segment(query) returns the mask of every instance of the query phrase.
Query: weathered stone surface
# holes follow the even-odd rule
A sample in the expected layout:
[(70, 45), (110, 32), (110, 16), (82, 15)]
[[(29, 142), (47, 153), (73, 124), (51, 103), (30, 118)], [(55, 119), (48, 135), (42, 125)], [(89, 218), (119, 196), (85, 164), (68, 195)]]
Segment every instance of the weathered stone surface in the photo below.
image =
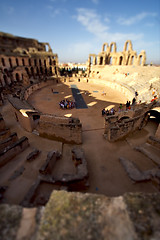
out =
[(116, 198), (108, 198), (104, 196), (100, 195), (96, 195), (75, 193), (68, 193), (64, 191), (58, 192), (54, 191), (45, 209), (40, 226), (38, 240), (49, 240), (54, 238), (54, 240), (70, 239), (74, 240), (91, 239), (97, 240), (110, 239), (110, 240), (115, 239), (136, 239), (136, 235), (133, 229), (133, 226), (129, 218), (128, 214), (126, 210), (126, 206), (124, 202), (122, 197)]
[(135, 147), (134, 149), (142, 153), (152, 160), (153, 162), (159, 165), (160, 165), (160, 150), (157, 148), (156, 148), (153, 146), (147, 143), (144, 144), (140, 146)]
[(127, 205), (128, 212), (133, 223), (135, 228), (135, 230), (138, 236), (138, 239), (149, 240), (147, 239), (152, 239), (156, 240), (160, 239), (160, 195), (159, 193), (149, 194), (133, 193), (129, 193), (131, 194), (126, 194), (124, 195), (124, 199)]
[(150, 174), (140, 171), (135, 164), (134, 164), (130, 161), (122, 157), (119, 158), (122, 165), (129, 176), (133, 181), (139, 182), (143, 181), (150, 180)]
[(123, 196), (117, 197), (107, 197), (103, 195), (91, 194), (86, 194), (62, 191), (53, 191), (49, 201), (45, 207), (41, 208), (23, 208), (19, 206), (13, 206), (5, 204), (0, 204), (0, 239), (5, 240), (48, 240), (52, 239), (57, 240), (80, 240), (84, 239), (103, 240), (154, 240), (160, 240), (160, 194), (158, 193), (151, 194), (133, 193), (128, 193)]
[(13, 206), (5, 204), (1, 205), (0, 206), (0, 239), (3, 240), (14, 240), (16, 239), (16, 235), (19, 227), (20, 219), (21, 221), (22, 211), (22, 207), (18, 206)]
[(39, 155), (41, 151), (37, 149), (33, 149), (35, 150), (33, 151), (28, 155), (26, 159), (28, 160), (26, 161), (33, 161), (37, 156), (38, 158), (38, 154)]

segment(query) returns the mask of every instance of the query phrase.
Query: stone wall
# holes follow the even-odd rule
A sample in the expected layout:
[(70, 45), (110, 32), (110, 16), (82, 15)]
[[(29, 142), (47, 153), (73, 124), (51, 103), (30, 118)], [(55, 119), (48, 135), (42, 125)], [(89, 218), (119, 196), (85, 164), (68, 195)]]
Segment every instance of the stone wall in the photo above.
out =
[(3, 87), (7, 85), (10, 85), (16, 82), (23, 83), (24, 85), (28, 85), (31, 77), (44, 77), (53, 75), (57, 75), (58, 71), (58, 55), (53, 53), (49, 43), (43, 43), (39, 42), (35, 39), (23, 38), (0, 32), (0, 70), (1, 68), (0, 75), (0, 85)]
[(3, 240), (22, 240), (26, 239), (43, 240), (52, 240), (54, 235), (54, 240), (69, 240), (67, 239), (78, 240), (86, 239), (103, 240), (143, 240), (159, 240), (160, 236), (160, 230), (159, 226), (160, 218), (160, 213), (159, 209), (160, 197), (159, 193), (152, 194), (132, 193), (125, 194), (124, 196), (110, 198), (102, 195), (77, 193), (73, 192), (57, 191), (53, 191), (49, 201), (45, 207), (33, 208), (24, 208), (20, 206), (3, 204), (0, 205), (0, 235)]
[(14, 143), (10, 145), (2, 151), (0, 153), (0, 167), (4, 165), (10, 160), (16, 156), (25, 149), (29, 146), (28, 139), (27, 137), (23, 137), (21, 138), (17, 141)]
[(104, 43), (102, 47), (102, 50), (98, 55), (94, 54), (90, 54), (88, 60), (89, 71), (87, 72), (91, 72), (90, 71), (91, 62), (94, 65), (103, 65), (101, 66), (108, 65), (139, 65), (144, 66), (145, 64), (146, 58), (146, 54), (144, 50), (143, 49), (137, 57), (137, 53), (133, 49), (131, 40), (127, 40), (124, 45), (124, 48), (122, 52), (117, 52), (117, 47), (115, 42), (112, 42), (109, 47), (108, 43)]
[(146, 124), (149, 117), (148, 113), (150, 109), (157, 103), (154, 103), (153, 102), (149, 104), (135, 105), (135, 106), (133, 110), (129, 110), (118, 112), (117, 111), (115, 115), (105, 117), (105, 125), (104, 136), (110, 141), (115, 141), (127, 136), (130, 133), (136, 130), (136, 129), (140, 129), (144, 127), (145, 123)]
[(60, 117), (51, 115), (41, 114), (39, 122), (36, 128), (36, 129), (39, 133), (40, 136), (45, 137), (51, 139), (58, 140), (63, 142), (81, 144), (82, 142), (82, 126), (79, 120), (79, 119), (63, 117)]

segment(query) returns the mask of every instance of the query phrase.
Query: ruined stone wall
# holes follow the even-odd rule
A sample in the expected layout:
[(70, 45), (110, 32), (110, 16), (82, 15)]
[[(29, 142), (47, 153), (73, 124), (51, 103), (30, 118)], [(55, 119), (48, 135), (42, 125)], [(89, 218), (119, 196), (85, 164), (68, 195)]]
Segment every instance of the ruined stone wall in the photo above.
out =
[(0, 216), (1, 222), (0, 235), (3, 240), (21, 240), (25, 239), (44, 240), (49, 240), (51, 239), (60, 240), (68, 239), (77, 240), (85, 239), (104, 240), (108, 239), (113, 240), (129, 239), (142, 240), (150, 240), (152, 239), (159, 240), (160, 232), (159, 224), (160, 220), (159, 207), (160, 197), (159, 193), (152, 194), (132, 193), (128, 193), (122, 196), (116, 197), (107, 197), (103, 195), (58, 191), (53, 191), (48, 203), (45, 207), (31, 208), (25, 208), (21, 206), (4, 204), (0, 204)]
[(45, 82), (41, 82), (33, 84), (27, 87), (24, 92), (21, 93), (21, 100), (27, 100), (30, 95), (35, 91), (44, 87), (49, 86), (47, 85), (52, 84), (55, 82), (51, 81), (47, 81)]
[(127, 136), (130, 133), (136, 130), (137, 129), (141, 129), (146, 123), (149, 117), (148, 112), (151, 109), (154, 104), (155, 103), (151, 103), (149, 104), (136, 105), (135, 108), (136, 109), (117, 112), (115, 115), (111, 116), (107, 116), (105, 119), (105, 126), (104, 135), (108, 140), (112, 142), (120, 139)]
[(34, 39), (23, 38), (14, 36), (9, 34), (1, 33), (0, 31), (0, 85), (4, 86), (9, 85), (13, 82), (19, 82), (19, 81), (23, 83), (28, 84), (31, 77), (35, 77), (33, 78), (44, 76), (57, 75), (58, 69), (58, 58), (57, 54), (53, 54), (51, 47), (48, 43), (41, 43)]
[(40, 136), (55, 140), (58, 140), (64, 142), (80, 144), (82, 143), (82, 126), (79, 120), (78, 119), (62, 117), (59, 117), (51, 115), (41, 115), (40, 118), (39, 122), (36, 128), (36, 129), (39, 133)]
[(91, 69), (93, 65), (101, 66), (110, 65), (121, 65), (125, 66), (132, 65), (140, 66), (144, 66), (146, 61), (146, 54), (144, 50), (141, 51), (139, 55), (137, 55), (137, 52), (133, 50), (132, 44), (131, 40), (127, 40), (124, 45), (124, 48), (122, 52), (117, 52), (117, 47), (115, 42), (112, 42), (109, 47), (108, 43), (104, 43), (102, 47), (102, 50), (98, 55), (94, 54), (89, 54), (88, 63), (88, 74), (89, 76), (92, 71), (92, 69)]

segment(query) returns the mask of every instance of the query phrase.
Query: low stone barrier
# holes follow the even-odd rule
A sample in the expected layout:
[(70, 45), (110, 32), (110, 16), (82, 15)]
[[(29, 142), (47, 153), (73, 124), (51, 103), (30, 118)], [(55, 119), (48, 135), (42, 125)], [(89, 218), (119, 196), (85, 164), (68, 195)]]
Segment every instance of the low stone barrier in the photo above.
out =
[(60, 152), (56, 151), (52, 151), (48, 153), (46, 161), (39, 170), (40, 173), (46, 175), (51, 175), (55, 164), (58, 159), (60, 158), (61, 154)]
[(149, 136), (149, 137), (147, 141), (147, 142), (156, 147), (160, 149), (160, 139), (159, 139), (154, 136)]
[(3, 151), (4, 149), (18, 140), (17, 133), (12, 133), (8, 138), (0, 142), (0, 151)]
[(6, 126), (5, 127), (5, 122), (2, 116), (0, 114), (0, 131), (5, 130)]
[(104, 134), (105, 138), (109, 140), (110, 141), (115, 141), (127, 136), (130, 133), (136, 130), (137, 129), (142, 129), (145, 125), (146, 124), (149, 117), (150, 116), (146, 113), (153, 107), (154, 103), (150, 103), (152, 104), (142, 104), (141, 108), (139, 105), (135, 110), (130, 110), (118, 112), (114, 115), (105, 117), (105, 127)]
[(67, 143), (81, 144), (82, 142), (82, 125), (79, 120), (79, 119), (63, 117), (64, 118), (51, 115), (41, 115), (37, 126), (36, 129), (38, 131), (40, 136), (43, 137), (55, 140), (60, 141)]
[(28, 138), (24, 136), (24, 137), (21, 138), (16, 142), (4, 149), (4, 151), (0, 152), (0, 167), (2, 167), (4, 165), (18, 154), (25, 150), (29, 145)]
[(0, 132), (0, 141), (2, 141), (9, 137), (11, 133), (10, 130), (11, 129), (6, 128), (5, 130)]
[(34, 160), (35, 160), (35, 157), (36, 159), (41, 152), (41, 151), (37, 149), (33, 149), (35, 150), (33, 151), (27, 156), (26, 160), (30, 162)]

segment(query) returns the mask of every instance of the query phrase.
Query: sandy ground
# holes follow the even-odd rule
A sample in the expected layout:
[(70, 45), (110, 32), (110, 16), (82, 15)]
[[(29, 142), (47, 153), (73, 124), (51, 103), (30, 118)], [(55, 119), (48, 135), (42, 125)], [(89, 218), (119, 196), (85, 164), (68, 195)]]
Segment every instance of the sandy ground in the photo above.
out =
[[(63, 116), (67, 114), (69, 116), (78, 117), (82, 124), (82, 133), (83, 143), (81, 147), (84, 149), (86, 159), (88, 164), (89, 176), (89, 188), (87, 192), (104, 194), (108, 196), (118, 196), (123, 194), (126, 192), (156, 192), (157, 190), (151, 182), (145, 182), (136, 184), (131, 181), (121, 165), (119, 161), (119, 157), (124, 157), (136, 163), (140, 170), (147, 170), (155, 167), (155, 165), (152, 161), (142, 154), (133, 150), (133, 146), (139, 145), (145, 142), (150, 134), (154, 134), (158, 125), (156, 122), (149, 122), (144, 129), (128, 136), (126, 140), (118, 141), (114, 143), (110, 143), (103, 138), (104, 126), (104, 119), (101, 115), (101, 111), (103, 107), (119, 106), (120, 103), (125, 103), (126, 101), (125, 97), (112, 89), (100, 86), (80, 82), (76, 81), (77, 82), (71, 82), (55, 84), (44, 88), (35, 92), (30, 96), (28, 100), (31, 105), (43, 113), (48, 113)], [(57, 150), (62, 151), (62, 143), (41, 138), (34, 134), (26, 132), (17, 124), (11, 111), (10, 112), (11, 106), (7, 103), (0, 109), (3, 115), (7, 126), (11, 128), (11, 132), (17, 131), (19, 137), (23, 136), (27, 136), (31, 146), (12, 161), (0, 169), (0, 185), (5, 185), (9, 186), (8, 190), (5, 195), (6, 202), (13, 203), (20, 203), (31, 186), (37, 178), (39, 168), (44, 162), (49, 151), (57, 149)], [(60, 109), (59, 104), (60, 101), (65, 98), (73, 100), (70, 85), (72, 84), (76, 84), (82, 94), (85, 101), (88, 105), (88, 109), (80, 109), (64, 110)], [(31, 163), (26, 162), (26, 157), (28, 153), (32, 151), (35, 147), (41, 150), (42, 152), (39, 158)], [(25, 170), (23, 174), (14, 180), (8, 180), (19, 166), (24, 166)], [(74, 146), (67, 144), (63, 144), (64, 154), (67, 156), (67, 152)], [(66, 156), (62, 161), (64, 163), (61, 169), (61, 172), (66, 170), (68, 165), (66, 161), (69, 161)], [(53, 94), (52, 89), (58, 94)], [(102, 96), (103, 91), (107, 94)]]

